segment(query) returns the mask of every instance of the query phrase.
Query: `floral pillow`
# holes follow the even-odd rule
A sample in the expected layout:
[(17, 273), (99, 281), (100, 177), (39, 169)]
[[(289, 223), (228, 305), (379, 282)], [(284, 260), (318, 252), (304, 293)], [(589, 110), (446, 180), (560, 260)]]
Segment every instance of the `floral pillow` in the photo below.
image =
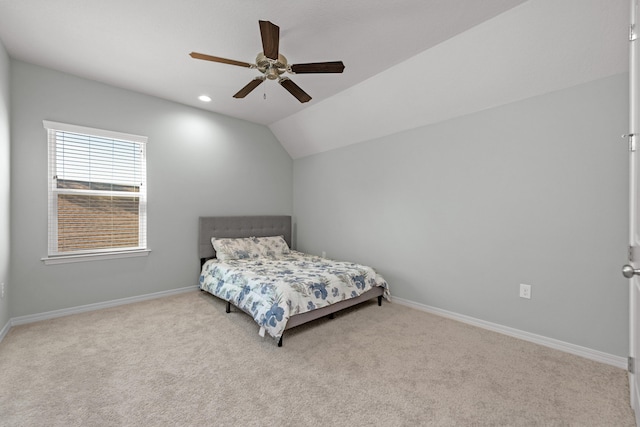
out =
[(283, 236), (270, 236), (268, 237), (228, 238), (211, 238), (212, 244), (216, 252), (216, 257), (220, 260), (243, 259), (249, 259), (263, 257), (276, 257), (284, 254), (288, 254), (290, 250)]

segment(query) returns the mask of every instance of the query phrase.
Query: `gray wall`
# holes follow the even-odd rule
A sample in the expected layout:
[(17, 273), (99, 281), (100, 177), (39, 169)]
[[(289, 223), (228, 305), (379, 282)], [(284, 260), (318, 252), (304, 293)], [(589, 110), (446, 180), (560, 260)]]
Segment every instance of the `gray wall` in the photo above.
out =
[[(619, 271), (626, 258), (628, 169), (626, 145), (620, 137), (627, 129), (628, 76), (621, 75), (440, 123), (294, 161), (294, 213), (297, 223), (297, 245), (303, 251), (367, 263), (377, 268), (389, 280), (393, 296), (623, 357), (628, 354), (628, 307), (627, 284)], [(529, 301), (518, 297), (519, 283), (532, 284), (532, 297)]]
[[(18, 61), (11, 61), (11, 120), (12, 132), (11, 155), (11, 255), (11, 316), (14, 317), (196, 285), (199, 269), (197, 254), (197, 218), (201, 215), (270, 214), (292, 214), (292, 160), (266, 127), (101, 84)], [(147, 154), (148, 178), (148, 245), (152, 251), (149, 257), (45, 266), (40, 259), (47, 254), (47, 142), (43, 119), (148, 136)], [(0, 138), (0, 148), (5, 149)]]
[(9, 97), (10, 63), (9, 58), (2, 43), (0, 41), (0, 283), (3, 282), (7, 288), (4, 299), (0, 299), (0, 330), (6, 325), (10, 317), (8, 299), (9, 301), (9, 289), (10, 241), (10, 209), (9, 205), (10, 191), (10, 132), (9, 123), (10, 119), (9, 112)]

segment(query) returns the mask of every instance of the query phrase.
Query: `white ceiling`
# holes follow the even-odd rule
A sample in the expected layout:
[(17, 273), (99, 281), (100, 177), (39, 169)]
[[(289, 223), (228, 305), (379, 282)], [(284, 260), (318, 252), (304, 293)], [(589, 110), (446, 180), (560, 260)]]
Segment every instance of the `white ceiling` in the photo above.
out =
[(294, 159), (300, 157), (426, 125), (584, 83), (628, 71), (629, 0), (530, 0), (529, 1), (421, 53), (336, 95), (270, 125), (272, 131)]
[[(627, 65), (628, 0), (322, 0), (53, 0), (0, 0), (0, 40), (13, 58), (128, 89), (269, 126), (288, 152), (295, 158), (370, 139), (626, 71)], [(314, 99), (302, 105), (274, 81), (267, 81), (242, 100), (231, 96), (257, 75), (255, 70), (193, 59), (187, 55), (193, 51), (252, 63), (261, 48), (258, 20), (269, 20), (280, 26), (280, 50), (291, 63), (342, 60), (346, 66), (345, 73), (289, 76)], [(196, 96), (206, 93), (214, 99), (205, 105)]]

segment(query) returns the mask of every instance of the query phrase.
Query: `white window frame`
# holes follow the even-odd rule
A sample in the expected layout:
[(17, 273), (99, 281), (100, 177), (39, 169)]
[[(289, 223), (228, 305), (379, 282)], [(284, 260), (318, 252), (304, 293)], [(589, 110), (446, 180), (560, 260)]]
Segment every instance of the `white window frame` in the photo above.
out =
[[(48, 160), (48, 198), (49, 202), (48, 211), (48, 256), (41, 259), (46, 265), (97, 260), (102, 259), (111, 259), (148, 256), (150, 250), (147, 246), (147, 191), (146, 168), (146, 145), (149, 139), (144, 136), (44, 120), (43, 125), (47, 132), (47, 141), (49, 153)], [(96, 190), (63, 190), (56, 188), (56, 181), (55, 177), (56, 169), (55, 143), (50, 139), (56, 131), (60, 131), (125, 141), (139, 144), (142, 152), (141, 165), (142, 184), (139, 191), (135, 194), (138, 200), (139, 247), (98, 249), (69, 252), (58, 252), (58, 219), (57, 194), (79, 194), (103, 196), (108, 195), (123, 195), (119, 192), (111, 192)]]

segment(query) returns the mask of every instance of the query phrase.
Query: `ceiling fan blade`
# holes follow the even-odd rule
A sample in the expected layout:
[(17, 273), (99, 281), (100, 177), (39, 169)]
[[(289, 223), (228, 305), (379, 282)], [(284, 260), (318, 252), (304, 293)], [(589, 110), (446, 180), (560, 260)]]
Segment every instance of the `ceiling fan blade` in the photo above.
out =
[(280, 84), (295, 97), (302, 103), (309, 102), (312, 98), (297, 85), (294, 82), (287, 78), (281, 78), (279, 81)]
[(257, 78), (251, 81), (234, 95), (232, 96), (235, 98), (243, 98), (246, 96), (264, 81), (266, 79), (263, 77), (257, 77)]
[(192, 58), (197, 59), (205, 60), (222, 63), (250, 68), (254, 65), (249, 63), (213, 56), (199, 53), (195, 52), (191, 52), (190, 55)]
[(342, 73), (345, 67), (342, 61), (335, 61), (333, 62), (312, 63), (300, 64), (294, 64), (290, 66), (292, 72), (296, 74), (311, 73)]
[(269, 21), (259, 21), (261, 35), (263, 48), (263, 52), (266, 57), (274, 60), (278, 60), (279, 50), (279, 27)]

